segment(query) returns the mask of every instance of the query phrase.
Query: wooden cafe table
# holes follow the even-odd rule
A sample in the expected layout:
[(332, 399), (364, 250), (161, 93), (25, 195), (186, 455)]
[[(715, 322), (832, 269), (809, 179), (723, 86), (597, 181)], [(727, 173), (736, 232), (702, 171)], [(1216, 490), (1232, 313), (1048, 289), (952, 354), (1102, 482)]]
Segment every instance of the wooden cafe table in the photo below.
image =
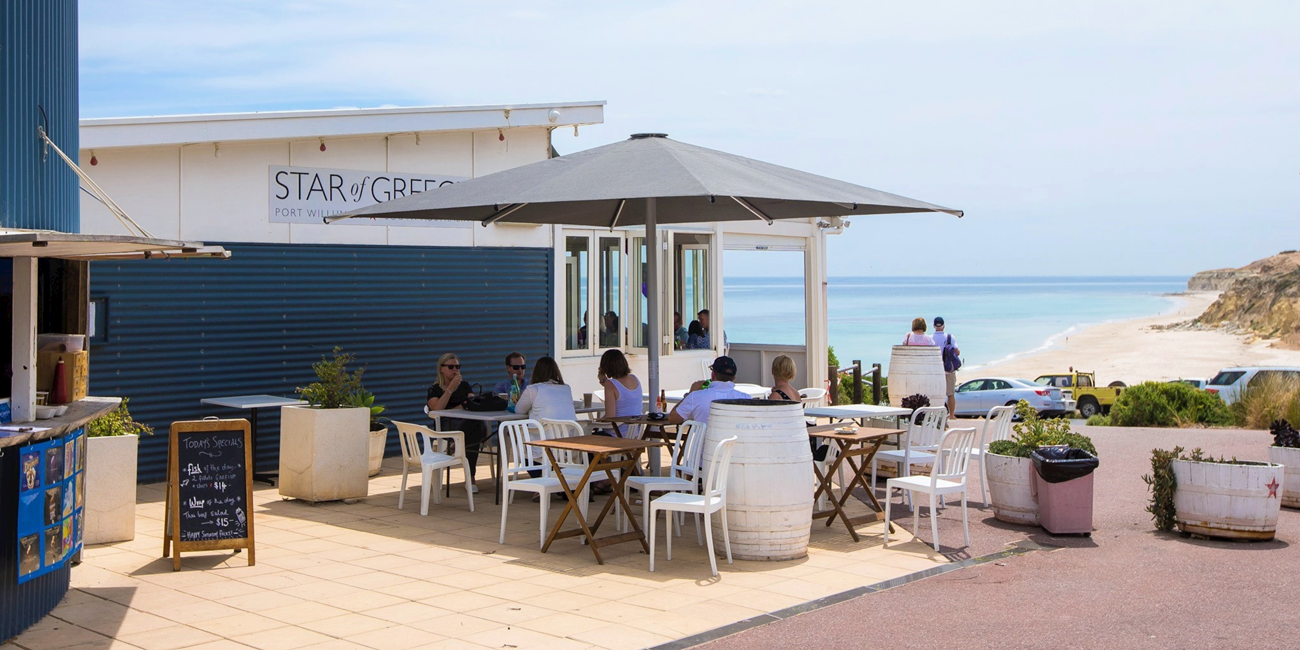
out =
[[(813, 519), (826, 518), (828, 527), (837, 517), (841, 518), (855, 542), (861, 541), (855, 526), (883, 520), (883, 508), (874, 495), (874, 487), (869, 482), (871, 462), (881, 445), (890, 436), (901, 434), (904, 430), (845, 426), (832, 424), (809, 427), (807, 432), (812, 436), (826, 440), (828, 444), (837, 444), (840, 453), (824, 474), (813, 464), (819, 485), (814, 496), (814, 504), (823, 493), (829, 497), (832, 509), (813, 513)], [(862, 486), (876, 512), (851, 519), (843, 508), (856, 485)], [(832, 490), (832, 479), (846, 462), (852, 477), (843, 488), (840, 498), (836, 499)], [(855, 463), (853, 459), (860, 459), (860, 464)], [(891, 523), (889, 530), (894, 531)]]
[[(597, 531), (615, 503), (621, 503), (625, 512), (633, 512), (624, 497), (624, 484), (639, 459), (641, 451), (648, 448), (662, 446), (662, 442), (588, 435), (538, 441), (531, 441), (526, 444), (543, 449), (569, 501), (553, 526), (542, 547), (542, 552), (547, 552), (555, 539), (581, 536), (586, 539), (598, 563), (604, 564), (600, 551), (601, 547), (638, 540), (644, 551), (649, 552), (646, 536), (634, 517), (630, 517), (632, 531), (597, 538)], [(577, 501), (594, 473), (604, 471), (613, 486), (611, 495), (595, 519), (589, 525)], [(587, 469), (576, 485), (571, 486), (554, 454), (553, 450), (560, 450), (591, 454)], [(562, 530), (563, 524), (571, 513), (580, 525), (578, 529)]]
[[(612, 425), (617, 433), (622, 437), (622, 427), (641, 426), (643, 431), (641, 438), (661, 441), (667, 443), (675, 442), (675, 431), (669, 432), (670, 427), (675, 429), (676, 425), (668, 421), (666, 417), (662, 419), (650, 419), (647, 414), (636, 416), (602, 417), (595, 418), (592, 422)], [(659, 445), (648, 449), (648, 462), (650, 475), (660, 476)]]

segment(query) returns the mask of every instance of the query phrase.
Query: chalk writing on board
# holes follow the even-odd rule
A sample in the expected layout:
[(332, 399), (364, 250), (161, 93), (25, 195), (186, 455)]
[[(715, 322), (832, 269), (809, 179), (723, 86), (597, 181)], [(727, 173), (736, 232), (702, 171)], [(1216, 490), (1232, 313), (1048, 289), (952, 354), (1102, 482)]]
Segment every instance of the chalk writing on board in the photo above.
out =
[(178, 465), (180, 470), (179, 495), (180, 541), (193, 542), (247, 538), (247, 519), (245, 449), (242, 431), (218, 431), (214, 432), (193, 432), (180, 435)]

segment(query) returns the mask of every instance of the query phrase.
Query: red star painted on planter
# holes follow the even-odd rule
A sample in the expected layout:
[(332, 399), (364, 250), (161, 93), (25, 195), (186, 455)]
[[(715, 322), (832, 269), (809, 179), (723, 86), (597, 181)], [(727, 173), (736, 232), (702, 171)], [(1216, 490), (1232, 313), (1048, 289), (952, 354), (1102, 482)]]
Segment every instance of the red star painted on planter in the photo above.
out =
[(1280, 485), (1274, 476), (1269, 483), (1264, 486), (1269, 489), (1268, 498), (1277, 498), (1277, 490)]

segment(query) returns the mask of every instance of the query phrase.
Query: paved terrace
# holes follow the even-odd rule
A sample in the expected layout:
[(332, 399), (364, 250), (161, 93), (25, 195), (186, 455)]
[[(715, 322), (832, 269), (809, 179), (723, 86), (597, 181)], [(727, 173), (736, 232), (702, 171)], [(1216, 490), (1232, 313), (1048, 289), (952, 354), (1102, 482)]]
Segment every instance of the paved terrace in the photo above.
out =
[[(430, 506), (429, 517), (419, 516), (418, 473), (412, 479), (404, 510), (397, 510), (400, 461), (388, 458), (384, 473), (370, 480), (370, 497), (353, 503), (311, 504), (282, 500), (275, 489), (255, 483), (257, 566), (248, 567), (242, 554), (223, 552), (186, 554), (179, 573), (162, 556), (163, 484), (139, 487), (136, 538), (133, 542), (88, 547), (72, 575), (73, 589), (53, 614), (11, 643), (26, 650), (177, 649), (340, 650), (612, 648), (639, 648), (657, 645), (837, 593), (946, 564), (951, 560), (902, 531), (887, 550), (880, 546), (881, 523), (861, 527), (863, 542), (854, 543), (840, 522), (829, 528), (816, 521), (807, 559), (777, 563), (719, 561), (720, 579), (711, 578), (705, 551), (696, 545), (692, 526), (686, 525), (671, 562), (664, 560), (661, 534), (656, 573), (647, 572), (647, 557), (635, 542), (601, 549), (608, 563), (597, 565), (589, 549), (573, 539), (559, 540), (546, 555), (538, 551), (537, 507), (526, 494), (515, 497), (504, 546), (497, 543), (500, 516), (483, 466), (475, 513), (469, 513), (459, 475), (453, 474), (451, 497)], [(851, 499), (852, 514), (866, 513), (865, 507)], [(946, 526), (944, 531), (960, 542), (960, 532)], [(563, 505), (552, 505), (552, 522)]]

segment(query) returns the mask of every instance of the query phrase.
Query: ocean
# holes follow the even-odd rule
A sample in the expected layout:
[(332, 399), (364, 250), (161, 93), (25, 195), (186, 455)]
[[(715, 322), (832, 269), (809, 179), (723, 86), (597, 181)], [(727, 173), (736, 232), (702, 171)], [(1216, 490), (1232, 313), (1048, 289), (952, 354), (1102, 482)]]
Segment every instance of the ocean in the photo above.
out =
[[(887, 366), (891, 346), (901, 343), (913, 318), (921, 316), (930, 324), (935, 316), (943, 316), (968, 369), (1050, 348), (1073, 332), (1100, 323), (1151, 316), (1177, 309), (1178, 298), (1171, 295), (1185, 290), (1187, 277), (1142, 276), (1138, 277), (831, 277), (828, 282), (829, 340), (842, 364), (858, 359)], [(803, 280), (796, 277), (727, 277), (724, 281), (727, 336), (731, 343), (804, 344)]]

